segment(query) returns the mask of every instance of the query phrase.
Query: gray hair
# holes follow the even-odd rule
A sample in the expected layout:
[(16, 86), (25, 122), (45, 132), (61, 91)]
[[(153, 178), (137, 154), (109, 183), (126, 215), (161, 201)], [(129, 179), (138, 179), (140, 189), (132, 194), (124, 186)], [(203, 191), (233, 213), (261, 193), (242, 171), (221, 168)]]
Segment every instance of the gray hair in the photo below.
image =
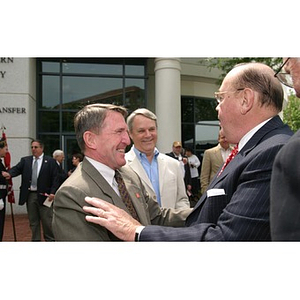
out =
[(58, 156), (64, 155), (64, 152), (62, 150), (58, 149), (54, 151), (52, 156), (53, 156), (54, 159)]
[(74, 120), (74, 125), (77, 141), (83, 154), (85, 150), (85, 144), (83, 136), (86, 131), (92, 131), (99, 134), (102, 127), (105, 119), (109, 111), (114, 111), (118, 112), (123, 115), (125, 119), (127, 115), (127, 111), (124, 107), (111, 104), (101, 104), (97, 103), (95, 104), (91, 104), (86, 106), (76, 113)]
[(133, 123), (135, 116), (140, 115), (144, 116), (145, 117), (154, 121), (155, 121), (156, 126), (157, 128), (157, 118), (155, 114), (149, 110), (145, 108), (139, 108), (131, 113), (127, 119), (127, 123), (129, 132), (132, 132), (133, 127)]

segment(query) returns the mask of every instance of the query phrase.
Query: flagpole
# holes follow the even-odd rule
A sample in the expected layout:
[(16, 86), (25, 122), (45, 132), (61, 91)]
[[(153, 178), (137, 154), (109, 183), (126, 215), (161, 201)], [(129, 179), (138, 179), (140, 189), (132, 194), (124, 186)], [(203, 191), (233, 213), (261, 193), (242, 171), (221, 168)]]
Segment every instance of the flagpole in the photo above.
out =
[[(11, 177), (8, 181), (8, 187), (7, 200), (10, 204), (11, 208), (11, 212), (13, 228), (14, 236), (14, 241), (17, 241), (15, 224), (14, 219), (13, 208), (12, 203), (15, 203), (15, 201), (13, 189), (12, 185), (13, 185)], [(7, 172), (10, 168), (10, 165), (11, 159), (9, 151), (8, 150), (4, 158), (4, 162)], [(1, 128), (2, 132), (2, 139), (6, 141), (6, 136), (4, 130), (6, 130), (6, 129), (3, 123)]]
[(15, 243), (17, 240), (16, 231), (14, 219), (13, 206), (11, 202), (10, 204), (11, 210), (12, 221), (13, 227), (14, 239)]

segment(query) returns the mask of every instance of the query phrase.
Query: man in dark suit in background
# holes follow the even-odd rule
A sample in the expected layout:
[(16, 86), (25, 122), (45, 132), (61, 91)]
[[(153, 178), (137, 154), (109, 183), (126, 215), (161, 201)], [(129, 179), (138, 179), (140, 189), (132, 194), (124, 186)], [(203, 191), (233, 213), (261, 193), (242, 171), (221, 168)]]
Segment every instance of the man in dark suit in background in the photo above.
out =
[[(21, 158), (20, 162), (15, 166), (11, 168), (8, 172), (2, 172), (3, 176), (7, 179), (21, 175), (22, 175), (19, 200), (19, 205), (23, 205), (26, 203), (29, 221), (32, 233), (32, 241), (41, 241), (41, 234), (40, 221), (42, 224), (44, 237), (45, 241), (53, 241), (54, 239), (52, 228), (52, 217), (53, 213), (52, 208), (52, 204), (56, 190), (55, 184), (55, 180), (58, 173), (58, 167), (56, 161), (49, 156), (44, 155), (43, 151), (44, 149), (44, 144), (39, 140), (32, 140), (31, 145), (32, 155)], [(45, 202), (46, 198), (48, 201)]]
[(58, 167), (58, 173), (56, 178), (56, 182), (55, 184), (57, 190), (63, 182), (68, 178), (68, 173), (63, 169), (63, 165), (62, 165), (65, 158), (64, 152), (62, 150), (58, 149), (54, 151), (52, 155), (53, 159), (55, 159), (56, 162)]
[[(271, 232), (272, 240), (277, 241), (300, 241), (300, 183), (300, 130), (298, 130), (278, 154), (274, 163), (271, 184), (271, 201), (270, 214)], [(300, 99), (300, 58), (285, 58), (282, 66), (275, 75), (283, 84), (295, 89), (296, 95)], [(280, 72), (284, 68), (284, 72)]]
[(190, 168), (187, 157), (183, 155), (182, 154), (182, 146), (181, 142), (177, 141), (174, 141), (172, 147), (172, 152), (167, 153), (165, 154), (179, 161), (183, 172), (183, 176), (186, 189), (187, 196), (189, 197), (190, 205), (192, 207), (194, 207), (194, 201), (192, 193), (192, 182)]
[(269, 216), (270, 202), (270, 182), (273, 163), (276, 155), (293, 133), (283, 122), (277, 114), (282, 110), (283, 98), (283, 90), (281, 84), (274, 76), (274, 71), (266, 65), (258, 63), (250, 63), (236, 66), (225, 77), (219, 90), (215, 95), (218, 102), (217, 110), (222, 133), (230, 143), (237, 144), (238, 148), (229, 157), (236, 155), (214, 178), (187, 219), (185, 228), (168, 228), (160, 226), (141, 226), (122, 211), (98, 199), (85, 199), (88, 203), (97, 207), (85, 207), (84, 210), (95, 215), (86, 217), (88, 221), (104, 226), (123, 240), (159, 241), (271, 241)]

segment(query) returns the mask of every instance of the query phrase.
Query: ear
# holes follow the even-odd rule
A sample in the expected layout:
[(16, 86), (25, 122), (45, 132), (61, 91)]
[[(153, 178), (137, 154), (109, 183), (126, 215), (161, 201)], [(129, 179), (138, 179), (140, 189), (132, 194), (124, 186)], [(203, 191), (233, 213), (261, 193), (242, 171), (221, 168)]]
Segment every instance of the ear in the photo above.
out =
[(97, 147), (96, 146), (96, 138), (95, 140), (96, 134), (94, 134), (94, 133), (90, 131), (86, 131), (85, 133), (84, 131), (83, 137), (85, 144), (87, 148), (94, 149), (94, 151)]
[(254, 104), (255, 94), (255, 93), (252, 89), (248, 88), (246, 88), (242, 91), (243, 95), (240, 101), (241, 106), (240, 107), (240, 111), (242, 115), (246, 115), (252, 108)]

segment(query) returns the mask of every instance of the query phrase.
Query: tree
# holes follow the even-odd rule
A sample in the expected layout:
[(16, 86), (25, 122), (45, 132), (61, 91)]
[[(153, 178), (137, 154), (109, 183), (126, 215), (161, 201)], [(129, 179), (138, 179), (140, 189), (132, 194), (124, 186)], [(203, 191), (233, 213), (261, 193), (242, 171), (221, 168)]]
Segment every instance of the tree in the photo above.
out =
[(288, 124), (291, 129), (295, 132), (300, 128), (300, 99), (296, 97), (296, 95), (291, 93), (288, 97), (288, 102), (284, 110), (283, 111), (283, 121), (287, 124)]
[[(205, 64), (210, 70), (213, 68), (218, 68), (222, 72), (219, 78), (219, 85), (221, 83), (227, 73), (236, 65), (240, 63), (254, 62), (258, 62), (263, 63), (269, 66), (276, 71), (282, 63), (282, 58), (277, 58), (273, 57), (266, 58), (262, 57), (254, 58), (241, 57), (239, 58), (211, 58), (201, 59), (200, 63)], [(295, 132), (300, 128), (300, 99), (296, 97), (292, 92), (288, 97), (288, 102), (287, 106), (283, 109), (283, 121), (289, 125), (291, 129)]]
[(261, 57), (253, 58), (255, 57), (240, 57), (236, 58), (209, 58), (201, 59), (200, 62), (201, 63), (205, 65), (211, 70), (212, 68), (216, 68), (220, 70), (222, 72), (219, 78), (219, 83), (221, 83), (227, 73), (236, 65), (240, 63), (258, 62), (263, 63), (269, 66), (275, 70), (277, 70), (279, 66), (280, 66), (282, 62), (282, 58), (277, 58), (271, 57), (267, 58)]

